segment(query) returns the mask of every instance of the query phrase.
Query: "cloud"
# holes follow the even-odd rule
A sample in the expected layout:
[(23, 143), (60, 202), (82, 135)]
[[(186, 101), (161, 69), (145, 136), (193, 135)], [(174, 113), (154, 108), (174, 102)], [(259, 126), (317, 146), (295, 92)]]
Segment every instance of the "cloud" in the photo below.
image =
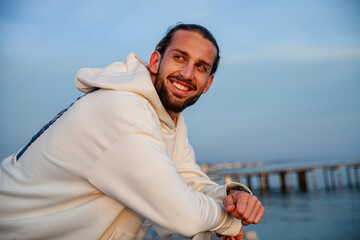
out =
[(281, 45), (276, 45), (264, 47), (251, 52), (240, 52), (231, 54), (223, 57), (223, 64), (229, 65), (250, 63), (281, 62), (312, 62), (344, 60), (360, 60), (360, 46), (349, 46), (333, 47), (313, 46), (297, 44), (283, 44)]

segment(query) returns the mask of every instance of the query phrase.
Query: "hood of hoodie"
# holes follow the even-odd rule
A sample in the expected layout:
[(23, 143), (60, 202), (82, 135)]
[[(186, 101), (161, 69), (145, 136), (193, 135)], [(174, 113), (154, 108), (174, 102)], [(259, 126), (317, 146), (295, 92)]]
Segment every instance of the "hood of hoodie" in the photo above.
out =
[(82, 68), (76, 73), (75, 83), (78, 89), (84, 93), (88, 93), (97, 89), (103, 89), (132, 92), (142, 96), (147, 99), (155, 110), (160, 120), (164, 123), (171, 129), (175, 129), (175, 124), (163, 106), (159, 97), (151, 80), (150, 74), (147, 65), (132, 51), (127, 57), (127, 62), (115, 62), (104, 68)]

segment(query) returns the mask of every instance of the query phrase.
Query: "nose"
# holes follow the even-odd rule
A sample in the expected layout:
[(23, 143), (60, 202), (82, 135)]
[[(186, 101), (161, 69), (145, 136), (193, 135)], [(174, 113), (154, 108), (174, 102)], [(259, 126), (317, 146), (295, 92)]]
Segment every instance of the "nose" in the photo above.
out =
[(180, 72), (180, 75), (185, 79), (192, 80), (194, 76), (194, 66), (191, 64), (189, 63), (185, 65)]

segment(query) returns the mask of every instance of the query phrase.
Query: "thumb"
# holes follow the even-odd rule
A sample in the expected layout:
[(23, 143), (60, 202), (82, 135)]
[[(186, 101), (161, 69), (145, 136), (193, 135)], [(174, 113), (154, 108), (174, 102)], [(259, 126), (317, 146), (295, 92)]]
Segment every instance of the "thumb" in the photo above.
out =
[(223, 203), (225, 207), (227, 212), (231, 212), (235, 210), (235, 206), (233, 197), (230, 194), (229, 196), (225, 197), (223, 201)]

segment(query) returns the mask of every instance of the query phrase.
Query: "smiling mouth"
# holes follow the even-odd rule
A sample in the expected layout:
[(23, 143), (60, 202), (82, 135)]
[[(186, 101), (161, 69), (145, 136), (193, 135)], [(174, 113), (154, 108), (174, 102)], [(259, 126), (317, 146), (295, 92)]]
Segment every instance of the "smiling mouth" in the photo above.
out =
[(188, 92), (194, 89), (193, 88), (193, 87), (178, 81), (174, 80), (170, 80), (171, 85), (176, 89), (184, 92)]
[(189, 88), (186, 86), (180, 84), (176, 82), (171, 82), (173, 86), (180, 90), (185, 91), (189, 91)]

